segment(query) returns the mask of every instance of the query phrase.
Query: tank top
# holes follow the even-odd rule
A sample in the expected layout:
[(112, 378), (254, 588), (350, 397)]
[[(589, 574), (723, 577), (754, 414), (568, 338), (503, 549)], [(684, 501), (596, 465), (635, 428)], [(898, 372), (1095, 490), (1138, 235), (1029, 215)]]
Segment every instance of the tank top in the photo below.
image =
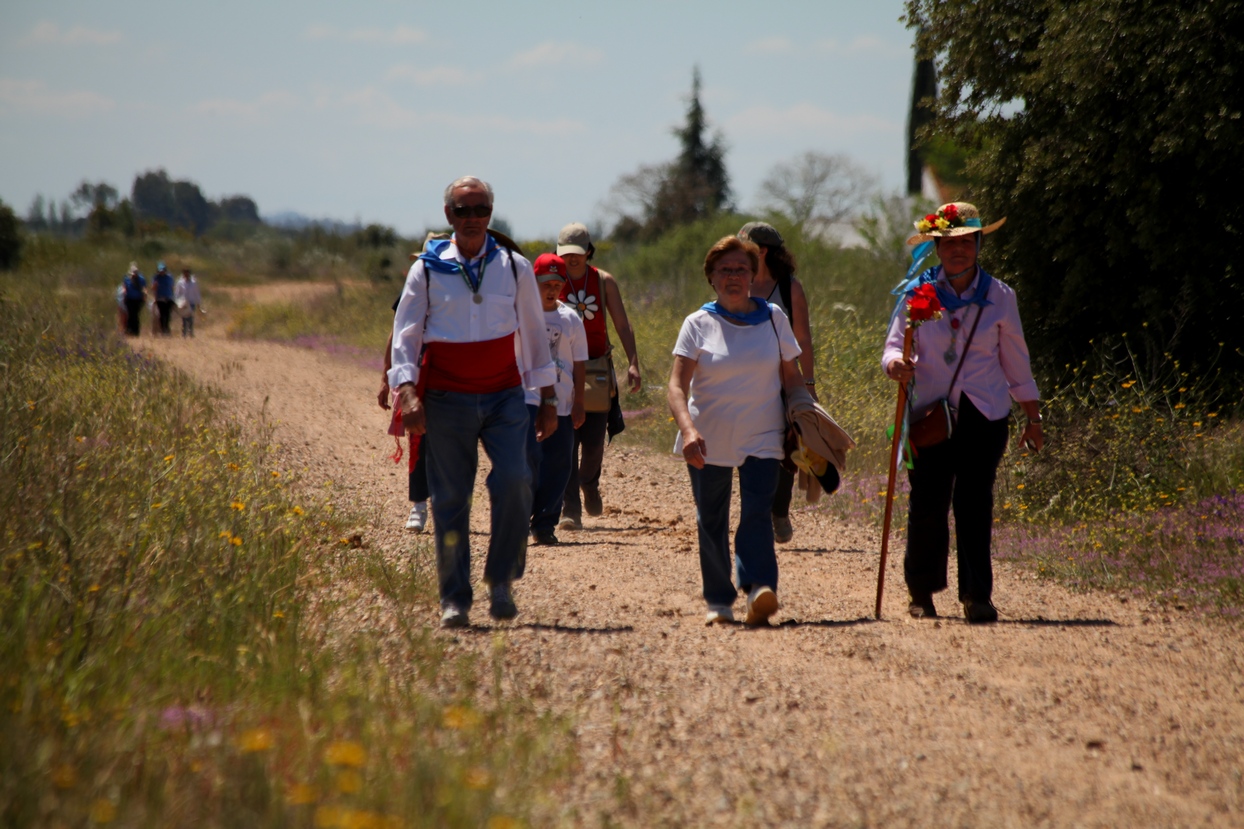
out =
[(776, 281), (768, 297), (766, 298), (768, 302), (782, 309), (787, 318), (791, 320), (791, 309), (787, 307), (782, 298), (780, 287)]
[(589, 359), (594, 359), (605, 355), (609, 349), (609, 344), (605, 317), (606, 305), (598, 269), (588, 264), (585, 275), (580, 280), (569, 276), (564, 286), (560, 298), (578, 313), (584, 324), (587, 337)]

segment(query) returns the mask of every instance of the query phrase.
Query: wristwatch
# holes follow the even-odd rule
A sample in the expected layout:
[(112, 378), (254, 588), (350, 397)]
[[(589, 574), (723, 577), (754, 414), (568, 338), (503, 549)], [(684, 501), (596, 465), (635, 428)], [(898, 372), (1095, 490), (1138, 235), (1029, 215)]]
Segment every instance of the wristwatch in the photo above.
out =
[(541, 397), (541, 405), (544, 406), (544, 405), (556, 407), (558, 399), (555, 395), (550, 397)]

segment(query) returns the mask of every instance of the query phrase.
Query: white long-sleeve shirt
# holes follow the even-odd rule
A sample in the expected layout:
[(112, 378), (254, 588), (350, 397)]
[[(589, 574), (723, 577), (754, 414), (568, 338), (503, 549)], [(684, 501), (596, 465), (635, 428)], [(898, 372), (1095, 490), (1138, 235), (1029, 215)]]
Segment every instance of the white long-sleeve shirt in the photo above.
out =
[[(517, 332), (515, 339), (516, 359), (524, 387), (543, 387), (555, 385), (556, 369), (550, 355), (541, 301), (532, 266), (525, 258), (500, 247), (495, 258), (486, 265), (479, 292), (484, 302), (474, 303), (471, 290), (461, 275), (426, 271), (422, 261), (417, 260), (410, 269), (395, 314), (389, 383), (394, 390), (404, 383), (419, 381), (419, 362), (426, 342), (468, 343), (492, 340)], [(461, 263), (465, 260), (455, 244), (449, 244), (441, 254), (442, 259)], [(485, 246), (479, 256), (469, 260), (473, 270), (479, 265)], [(511, 255), (517, 270), (517, 279), (511, 267)]]
[(174, 288), (174, 299), (185, 299), (186, 303), (192, 306), (197, 306), (201, 304), (201, 296), (199, 287), (196, 279), (192, 275), (189, 280), (183, 279), (178, 279)]
[[(987, 420), (998, 420), (1009, 415), (1012, 398), (1019, 402), (1039, 400), (1039, 392), (1031, 371), (1029, 353), (1023, 333), (1014, 290), (993, 277), (986, 297), (992, 304), (987, 306), (969, 305), (955, 312), (943, 311), (942, 319), (923, 323), (914, 330), (913, 353), (916, 381), (914, 406), (918, 408), (948, 396), (949, 386), (959, 359), (947, 363), (944, 356), (952, 344), (952, 318), (959, 322), (955, 353), (964, 359), (950, 403), (958, 408), (960, 395), (965, 393)], [(901, 359), (906, 315), (901, 310), (891, 322), (882, 358), (883, 369), (896, 359)], [(982, 315), (969, 351), (964, 355), (963, 349), (978, 313)], [(974, 295), (980, 277), (979, 272), (961, 296)], [(940, 285), (952, 291), (940, 267), (936, 278)]]

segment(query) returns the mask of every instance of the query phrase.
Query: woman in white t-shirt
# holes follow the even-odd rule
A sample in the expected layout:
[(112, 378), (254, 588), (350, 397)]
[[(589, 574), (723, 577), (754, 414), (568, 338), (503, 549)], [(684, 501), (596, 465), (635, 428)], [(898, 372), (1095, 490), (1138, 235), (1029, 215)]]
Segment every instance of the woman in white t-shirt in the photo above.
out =
[[(794, 361), (801, 352), (786, 316), (775, 305), (750, 297), (750, 286), (759, 265), (756, 245), (733, 236), (720, 239), (707, 253), (703, 271), (717, 298), (685, 319), (673, 352), (675, 357), (668, 388), (668, 402), (680, 432), (674, 450), (682, 453), (688, 464), (697, 513), (701, 567), (708, 624), (733, 621), (732, 606), (740, 589), (747, 593), (747, 624), (765, 624), (778, 608), (776, 592), (778, 575), (771, 511), (787, 425), (780, 390), (801, 387), (804, 380)], [(731, 581), (729, 515), (733, 470), (740, 470), (741, 515), (735, 538), (734, 561), (738, 587)]]

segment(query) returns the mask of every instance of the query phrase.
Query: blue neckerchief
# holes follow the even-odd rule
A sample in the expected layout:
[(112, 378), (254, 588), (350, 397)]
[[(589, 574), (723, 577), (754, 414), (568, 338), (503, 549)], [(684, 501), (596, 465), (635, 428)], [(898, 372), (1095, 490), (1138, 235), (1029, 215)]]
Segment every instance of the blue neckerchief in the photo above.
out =
[(746, 325), (757, 325), (769, 321), (772, 311), (769, 303), (762, 300), (757, 300), (754, 309), (744, 314), (738, 314), (727, 311), (716, 301), (705, 303), (700, 309)]
[(441, 257), (447, 247), (453, 243), (452, 239), (436, 240), (429, 243), (422, 254), (418, 258), (425, 263), (425, 269), (446, 274), (461, 274), (465, 271), (474, 289), (478, 291), (478, 272), (481, 265), (490, 262), (496, 257), (500, 249), (493, 237), (489, 234), (486, 238), (484, 262), (474, 268), (468, 263), (464, 264), (455, 259), (446, 260)]
[(939, 300), (945, 310), (952, 312), (973, 304), (983, 307), (993, 304), (986, 296), (993, 279), (983, 268), (978, 267), (978, 280), (975, 292), (967, 298), (962, 298), (947, 286), (938, 283), (937, 277), (943, 266), (938, 265), (925, 271), (918, 276), (900, 284), (890, 292), (899, 297), (890, 319), (891, 324), (894, 318), (902, 309), (905, 301), (919, 285), (929, 283), (934, 284)]

